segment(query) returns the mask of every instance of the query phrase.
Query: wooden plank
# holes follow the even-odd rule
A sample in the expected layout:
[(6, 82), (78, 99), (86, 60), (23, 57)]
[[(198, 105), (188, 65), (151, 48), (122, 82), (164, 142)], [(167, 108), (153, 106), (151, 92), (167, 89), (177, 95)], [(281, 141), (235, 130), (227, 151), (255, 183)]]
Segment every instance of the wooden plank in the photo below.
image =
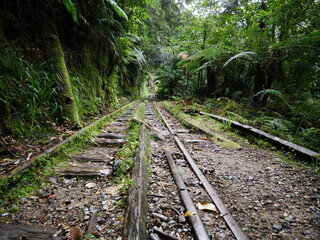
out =
[(36, 160), (45, 156), (46, 155), (50, 155), (52, 154), (58, 149), (65, 144), (71, 141), (85, 132), (88, 132), (90, 128), (98, 124), (103, 121), (111, 115), (120, 112), (125, 109), (136, 103), (138, 101), (134, 101), (134, 102), (128, 104), (120, 108), (112, 113), (107, 115), (92, 123), (78, 131), (69, 137), (51, 147), (52, 148), (47, 149), (40, 154), (36, 156), (30, 160), (13, 169), (12, 171), (9, 171), (3, 174), (4, 175), (8, 176), (12, 176), (23, 171), (23, 170), (28, 168), (32, 166), (35, 162)]
[(246, 240), (248, 239), (232, 216), (228, 210), (225, 206), (223, 202), (218, 195), (206, 178), (202, 173), (195, 162), (194, 161), (191, 156), (185, 148), (180, 139), (175, 136), (174, 137), (174, 138), (180, 149), (183, 153), (189, 164), (190, 165), (200, 181), (201, 181), (204, 187), (208, 194), (215, 204), (226, 222), (236, 238), (236, 239), (241, 240)]
[(109, 125), (114, 126), (124, 126), (127, 124), (123, 122), (113, 122)]
[(117, 119), (116, 120), (116, 121), (123, 122), (127, 122), (131, 119), (127, 118), (119, 118)]
[(53, 237), (54, 233), (57, 231), (57, 227), (47, 226), (32, 225), (12, 224), (4, 224), (0, 223), (0, 240), (19, 240), (23, 239), (34, 240), (62, 240), (62, 238), (60, 237)]
[(62, 167), (56, 169), (56, 171), (59, 175), (71, 177), (78, 177), (76, 176), (83, 177), (103, 177), (108, 176), (112, 174), (112, 170), (111, 167), (107, 166), (104, 164), (100, 166), (96, 165), (94, 166), (90, 166), (86, 164), (80, 165), (82, 164), (69, 164), (69, 165)]
[(119, 127), (109, 126), (105, 128), (102, 130), (108, 133), (121, 133), (125, 131), (126, 129), (126, 127)]
[(258, 137), (262, 137), (266, 140), (273, 144), (282, 146), (290, 150), (293, 150), (300, 157), (304, 159), (311, 160), (316, 158), (320, 158), (320, 153), (315, 152), (302, 146), (298, 145), (277, 137), (258, 129), (247, 125), (242, 124), (236, 121), (230, 120), (226, 118), (216, 115), (203, 112), (200, 112), (200, 114), (205, 115), (223, 122), (227, 121), (231, 123), (231, 126), (238, 129), (246, 132)]
[(148, 185), (147, 177), (146, 144), (146, 129), (145, 125), (141, 125), (139, 139), (140, 144), (137, 153), (135, 157), (134, 166), (132, 172), (132, 182), (129, 191), (127, 204), (127, 208), (125, 218), (124, 229), (122, 239), (125, 240), (143, 240), (148, 239), (146, 228), (147, 216), (148, 212), (147, 197), (147, 183)]
[(179, 129), (174, 131), (176, 132), (174, 133), (189, 133), (190, 131), (191, 130), (183, 129)]
[(73, 158), (79, 161), (86, 162), (103, 162), (107, 163), (110, 158), (108, 158), (108, 157), (96, 154), (90, 154), (92, 155), (84, 154), (80, 154), (78, 155), (74, 155)]
[(95, 138), (94, 141), (96, 144), (109, 146), (112, 145), (120, 145), (124, 144), (128, 142), (128, 140), (124, 139), (109, 139), (99, 138)]
[(99, 138), (114, 139), (123, 139), (127, 137), (127, 135), (114, 134), (110, 133), (102, 133), (97, 136)]
[(182, 141), (184, 141), (186, 143), (207, 143), (208, 141), (209, 140), (199, 139), (182, 139)]
[(167, 150), (165, 150), (165, 154), (169, 163), (169, 164), (174, 180), (175, 181), (181, 196), (182, 201), (183, 201), (186, 208), (186, 211), (190, 211), (193, 213), (189, 216), (188, 217), (195, 233), (197, 239), (200, 240), (209, 240), (210, 238), (197, 212), (197, 210), (190, 196), (181, 176), (180, 175), (177, 167), (172, 157), (170, 152)]

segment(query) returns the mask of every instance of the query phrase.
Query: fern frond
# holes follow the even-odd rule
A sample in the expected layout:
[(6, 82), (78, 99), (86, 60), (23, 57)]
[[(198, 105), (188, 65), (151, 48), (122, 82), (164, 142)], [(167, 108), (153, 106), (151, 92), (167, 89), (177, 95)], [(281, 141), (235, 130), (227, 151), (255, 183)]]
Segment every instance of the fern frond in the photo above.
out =
[(247, 52), (242, 52), (233, 56), (226, 61), (223, 66), (224, 67), (226, 66), (231, 62), (239, 58), (243, 57), (247, 57), (251, 55), (257, 55), (257, 53), (249, 51), (245, 51)]
[(65, 6), (68, 11), (72, 16), (73, 20), (76, 22), (78, 22), (78, 17), (76, 5), (70, 0), (62, 0), (62, 4)]
[(284, 95), (279, 91), (274, 89), (265, 89), (261, 91), (254, 95), (254, 97), (259, 97), (260, 101), (261, 100), (266, 96), (274, 96), (282, 100), (284, 104), (285, 103), (290, 109), (291, 107), (288, 102)]
[(120, 8), (120, 6), (113, 0), (106, 0), (112, 7), (115, 12), (121, 17), (127, 20), (128, 20), (128, 18), (126, 14), (122, 8)]

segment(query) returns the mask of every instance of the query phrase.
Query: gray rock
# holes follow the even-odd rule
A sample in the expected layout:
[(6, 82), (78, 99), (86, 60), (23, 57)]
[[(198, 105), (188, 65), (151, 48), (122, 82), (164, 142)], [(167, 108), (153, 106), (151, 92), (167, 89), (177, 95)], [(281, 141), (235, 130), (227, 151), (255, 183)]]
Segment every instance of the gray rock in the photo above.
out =
[(282, 230), (282, 226), (277, 224), (274, 224), (273, 227), (273, 229), (277, 231), (281, 231)]
[(153, 240), (160, 240), (159, 236), (155, 233), (151, 233), (150, 235), (150, 239)]
[(170, 225), (176, 224), (176, 221), (175, 220), (171, 220), (167, 223)]

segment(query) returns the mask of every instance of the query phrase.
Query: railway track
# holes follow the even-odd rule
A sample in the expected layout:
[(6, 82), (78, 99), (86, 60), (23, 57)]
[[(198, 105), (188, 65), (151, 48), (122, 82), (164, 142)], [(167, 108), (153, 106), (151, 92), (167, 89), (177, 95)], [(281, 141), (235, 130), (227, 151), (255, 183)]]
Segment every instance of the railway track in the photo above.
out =
[[(272, 151), (259, 149), (237, 139), (221, 135), (216, 139), (186, 128), (180, 123), (158, 103), (145, 105), (145, 118), (138, 120), (137, 113), (142, 105), (137, 106), (118, 118), (103, 129), (102, 133), (94, 139), (96, 146), (74, 156), (69, 163), (56, 169), (57, 175), (50, 178), (50, 184), (42, 188), (36, 196), (29, 196), (21, 200), (18, 213), (2, 213), (0, 219), (0, 240), (14, 232), (21, 235), (26, 234), (25, 223), (29, 225), (28, 234), (41, 236), (34, 239), (77, 239), (79, 232), (90, 234), (98, 239), (277, 239), (318, 239), (320, 235), (319, 197), (320, 193), (319, 177), (306, 170), (291, 168), (279, 160)], [(141, 124), (138, 149), (131, 174), (131, 187), (127, 189), (127, 183), (114, 179), (114, 171), (121, 165), (122, 157), (119, 153), (124, 146), (132, 144), (126, 129), (132, 121)], [(149, 132), (152, 151), (149, 157), (145, 132)], [(204, 122), (211, 124), (210, 120), (203, 117)], [(48, 225), (44, 230), (43, 225)], [(68, 233), (70, 238), (65, 238)]]
[[(305, 171), (294, 169), (282, 162), (273, 151), (260, 149), (248, 144), (246, 140), (221, 135), (215, 138), (184, 128), (173, 115), (164, 110), (161, 104), (156, 104), (159, 111), (164, 117), (168, 129), (155, 116), (153, 106), (148, 106), (150, 112), (145, 118), (161, 133), (154, 133), (159, 137), (153, 144), (155, 149), (152, 156), (152, 177), (150, 188), (156, 197), (149, 198), (150, 202), (149, 220), (148, 224), (150, 232), (156, 232), (159, 228), (173, 237), (184, 239), (196, 239), (191, 226), (186, 226), (178, 220), (183, 214), (188, 215), (196, 210), (209, 237), (215, 239), (318, 239), (320, 232), (318, 225), (320, 218), (315, 211), (319, 210), (319, 178)], [(179, 173), (185, 186), (176, 187), (172, 185), (173, 180), (169, 166), (172, 162), (171, 155), (173, 159)], [(187, 189), (196, 207), (190, 211), (177, 196), (181, 195), (181, 189)], [(203, 117), (201, 121), (210, 126), (212, 123), (210, 119)], [(200, 132), (206, 132), (212, 136), (219, 134), (202, 128)], [(204, 185), (211, 185), (214, 191), (204, 189)], [(195, 165), (201, 171), (190, 169), (189, 165)], [(199, 180), (198, 176), (205, 176), (207, 180)], [(313, 201), (307, 201), (309, 195), (313, 196)], [(210, 194), (214, 196), (217, 200), (212, 200)], [(188, 151), (182, 150), (183, 144)], [(194, 162), (190, 163), (189, 158), (193, 158)], [(217, 209), (211, 208), (212, 202)], [(201, 236), (197, 239), (207, 239)], [(230, 216), (233, 220), (225, 219)], [(222, 200), (225, 204), (221, 208)], [(206, 207), (210, 209), (199, 210)], [(188, 125), (193, 125), (189, 120)], [(162, 194), (166, 197), (158, 197)], [(185, 156), (182, 152), (187, 152)]]
[[(223, 235), (231, 239), (248, 239), (230, 213), (216, 192), (201, 171), (190, 155), (182, 141), (195, 143), (211, 143), (209, 138), (191, 132), (175, 122), (173, 118), (165, 111), (155, 106), (155, 109), (149, 106), (149, 111), (151, 114), (147, 115), (147, 119), (151, 122), (155, 122), (154, 116), (159, 115), (167, 130), (166, 134), (170, 140), (165, 146), (164, 152), (174, 179), (177, 185), (177, 192), (181, 197), (181, 199), (184, 204), (184, 208), (179, 207), (180, 211), (179, 214), (188, 216), (193, 229), (195, 239), (207, 239), (218, 238)], [(211, 219), (216, 219), (213, 225)], [(158, 216), (154, 213), (151, 213), (152, 216)], [(205, 211), (201, 211), (202, 207)]]

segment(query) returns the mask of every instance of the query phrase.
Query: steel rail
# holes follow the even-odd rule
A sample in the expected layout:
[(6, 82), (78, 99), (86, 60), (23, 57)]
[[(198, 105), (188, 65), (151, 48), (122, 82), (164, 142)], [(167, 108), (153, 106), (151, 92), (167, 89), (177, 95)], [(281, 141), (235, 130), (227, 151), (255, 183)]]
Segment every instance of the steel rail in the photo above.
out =
[(230, 229), (237, 240), (248, 240), (247, 236), (243, 233), (240, 227), (230, 213), (221, 199), (206, 178), (202, 173), (180, 140), (176, 135), (162, 114), (159, 110), (157, 106), (155, 106), (156, 109), (158, 113), (169, 130), (178, 146), (183, 153), (186, 159), (199, 179), (202, 183), (206, 191), (214, 203), (224, 219)]
[(175, 163), (172, 157), (170, 152), (167, 150), (165, 150), (165, 154), (169, 163), (170, 168), (174, 179), (178, 188), (183, 202), (188, 212), (189, 211), (190, 211), (190, 215), (188, 217), (194, 230), (197, 239), (200, 240), (209, 240), (210, 238), (197, 212), (197, 210), (192, 200), (191, 196), (190, 196), (181, 176)]
[(89, 132), (91, 128), (103, 121), (112, 115), (117, 114), (117, 113), (122, 111), (128, 109), (133, 106), (138, 102), (134, 101), (120, 108), (113, 112), (86, 126), (60, 142), (49, 148), (43, 151), (43, 152), (36, 156), (30, 159), (29, 161), (25, 162), (19, 166), (7, 172), (0, 175), (0, 178), (4, 176), (12, 177), (13, 176), (31, 167), (39, 159), (47, 155), (50, 155), (57, 151), (58, 149), (67, 143), (70, 142), (77, 137), (84, 133)]
[(315, 159), (320, 158), (320, 153), (315, 152), (302, 146), (293, 143), (277, 137), (267, 133), (259, 129), (246, 125), (240, 123), (220, 116), (200, 111), (199, 113), (202, 115), (208, 116), (212, 118), (221, 122), (230, 122), (231, 126), (238, 129), (259, 137), (263, 137), (266, 140), (274, 144), (283, 146), (284, 147), (288, 149), (290, 149), (297, 153), (297, 155), (301, 156), (304, 158), (311, 159)]

